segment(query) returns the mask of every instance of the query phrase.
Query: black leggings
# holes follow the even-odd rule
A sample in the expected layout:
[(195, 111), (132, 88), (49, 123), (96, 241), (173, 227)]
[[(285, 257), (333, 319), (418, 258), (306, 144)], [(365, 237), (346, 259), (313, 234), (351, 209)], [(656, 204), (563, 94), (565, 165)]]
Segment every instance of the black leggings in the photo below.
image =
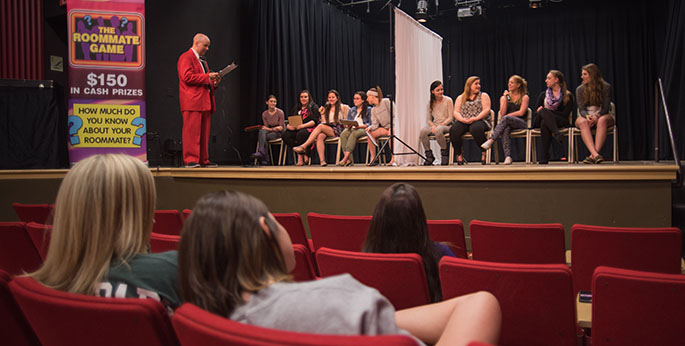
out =
[(549, 150), (552, 140), (552, 136), (558, 133), (560, 127), (564, 128), (570, 126), (568, 115), (561, 115), (548, 109), (544, 108), (536, 114), (534, 125), (535, 127), (539, 127), (541, 131), (541, 141), (542, 145), (541, 152), (541, 162), (545, 163), (549, 161)]
[(481, 119), (470, 124), (465, 124), (458, 121), (454, 122), (450, 129), (450, 139), (456, 155), (460, 155), (462, 152), (462, 137), (467, 132), (471, 133), (478, 147), (486, 141), (486, 137), (485, 133), (489, 128), (488, 124)]

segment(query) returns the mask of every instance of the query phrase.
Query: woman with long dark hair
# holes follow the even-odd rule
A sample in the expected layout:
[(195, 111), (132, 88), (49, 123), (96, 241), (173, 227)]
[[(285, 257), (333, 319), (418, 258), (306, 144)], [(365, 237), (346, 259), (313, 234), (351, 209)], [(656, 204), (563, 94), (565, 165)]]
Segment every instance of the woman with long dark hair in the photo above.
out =
[(292, 148), (296, 153), (301, 154), (305, 153), (308, 147), (316, 141), (317, 152), (319, 157), (321, 166), (327, 166), (325, 159), (325, 147), (324, 140), (328, 137), (338, 137), (343, 128), (340, 122), (349, 111), (349, 107), (341, 102), (340, 96), (338, 90), (329, 90), (327, 98), (328, 102), (323, 106), (318, 109), (321, 114), (321, 119), (319, 123), (310, 134), (307, 140), (299, 146)]
[(421, 129), (419, 139), (423, 146), (425, 151), (426, 159), (424, 165), (428, 166), (433, 164), (435, 157), (430, 147), (429, 135), (433, 134), (440, 147), (441, 153), (441, 165), (447, 165), (449, 160), (449, 150), (444, 134), (449, 133), (453, 118), (453, 102), (451, 98), (444, 94), (444, 88), (441, 81), (433, 81), (430, 86), (430, 99), (426, 113), (426, 120), (427, 126)]
[[(299, 94), (297, 105), (291, 110), (290, 115), (299, 115), (302, 119), (302, 124), (297, 126), (289, 124), (286, 125), (286, 130), (283, 134), (282, 139), (284, 143), (292, 148), (294, 148), (305, 142), (313, 130), (320, 120), (320, 114), (318, 109), (318, 105), (314, 102), (313, 98), (308, 90), (302, 90)], [(305, 164), (309, 157), (309, 149), (302, 153), (298, 153), (296, 165), (301, 166)]]
[(401, 183), (396, 183), (387, 188), (383, 193), (375, 208), (367, 236), (362, 249), (363, 252), (378, 253), (416, 253), (422, 257), (432, 302), (439, 302), (442, 298), (438, 267), (438, 262), (442, 256), (455, 256), (447, 245), (431, 241), (429, 236), (427, 221), (419, 194), (412, 185)]
[[(583, 162), (589, 164), (599, 164), (605, 160), (599, 153), (605, 142), (607, 134), (607, 128), (614, 125), (616, 121), (615, 114), (611, 113), (610, 107), (612, 96), (612, 86), (604, 80), (597, 65), (591, 63), (582, 67), (582, 72), (581, 74), (582, 84), (576, 88), (576, 95), (579, 115), (575, 122), (576, 127), (580, 129), (582, 139), (587, 148), (590, 152), (590, 156), (586, 157)], [(596, 134), (593, 141), (591, 128), (596, 127)]]
[(346, 127), (340, 135), (340, 146), (344, 154), (342, 159), (340, 160), (339, 165), (344, 166), (353, 165), (353, 159), (351, 155), (356, 145), (358, 139), (366, 134), (365, 129), (371, 125), (371, 106), (368, 105), (366, 93), (362, 91), (357, 91), (353, 97), (353, 101), (354, 107), (350, 108), (347, 116), (347, 120), (356, 121), (357, 125)]
[(534, 126), (540, 128), (541, 132), (541, 141), (542, 143), (540, 164), (547, 164), (549, 160), (549, 149), (553, 137), (560, 143), (563, 136), (558, 127), (566, 127), (570, 126), (569, 119), (569, 115), (575, 108), (575, 100), (572, 93), (568, 91), (563, 73), (557, 70), (550, 70), (547, 75), (545, 81), (547, 89), (539, 94), (537, 101)]

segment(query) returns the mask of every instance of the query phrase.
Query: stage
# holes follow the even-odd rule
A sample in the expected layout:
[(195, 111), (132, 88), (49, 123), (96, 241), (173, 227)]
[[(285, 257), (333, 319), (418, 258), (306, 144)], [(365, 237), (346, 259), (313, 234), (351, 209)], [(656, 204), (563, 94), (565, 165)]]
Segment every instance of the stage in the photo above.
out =
[[(416, 186), (421, 196), (428, 219), (462, 219), (468, 232), (468, 223), (474, 219), (502, 222), (561, 223), (567, 231), (567, 247), (571, 247), (568, 233), (574, 223), (614, 226), (635, 226), (654, 227), (671, 226), (671, 183), (675, 180), (678, 167), (672, 162), (632, 161), (615, 164), (606, 162), (598, 165), (572, 164), (561, 162), (544, 165), (517, 163), (509, 166), (473, 163), (463, 166), (367, 167), (361, 164), (350, 167), (326, 166), (275, 166), (255, 167), (221, 166), (217, 168), (184, 168), (150, 167), (157, 185), (158, 201), (157, 209), (177, 209), (192, 208), (196, 200), (205, 193), (222, 189), (232, 189), (249, 193), (263, 200), (273, 212), (299, 212), (305, 219), (308, 212), (348, 215), (371, 215), (381, 192), (394, 182), (406, 182)], [(53, 203), (60, 183), (67, 170), (1, 170), (0, 175), (0, 188), (3, 192), (0, 204), (0, 221), (17, 220), (10, 203)]]

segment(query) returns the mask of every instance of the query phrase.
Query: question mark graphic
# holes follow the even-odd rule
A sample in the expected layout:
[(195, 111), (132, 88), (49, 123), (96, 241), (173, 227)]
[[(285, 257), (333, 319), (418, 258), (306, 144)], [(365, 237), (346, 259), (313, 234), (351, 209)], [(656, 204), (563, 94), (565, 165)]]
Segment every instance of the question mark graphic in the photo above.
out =
[(83, 123), (81, 118), (77, 116), (69, 116), (68, 119), (68, 124), (70, 141), (72, 145), (75, 145), (80, 144), (80, 140), (78, 136), (77, 137), (78, 130), (82, 127)]
[(134, 145), (140, 146), (142, 141), (142, 135), (146, 134), (146, 119), (141, 117), (139, 117), (132, 120), (131, 124), (139, 128), (135, 131), (135, 136), (132, 141)]

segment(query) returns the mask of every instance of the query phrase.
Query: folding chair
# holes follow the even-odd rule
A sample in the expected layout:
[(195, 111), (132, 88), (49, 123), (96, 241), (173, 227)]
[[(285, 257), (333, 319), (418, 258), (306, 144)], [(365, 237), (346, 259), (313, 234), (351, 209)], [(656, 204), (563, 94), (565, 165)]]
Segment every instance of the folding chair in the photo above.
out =
[(54, 208), (54, 204), (30, 204), (12, 203), (14, 209), (20, 221), (27, 223), (31, 222), (35, 222), (41, 224), (52, 224), (51, 216)]
[(539, 264), (566, 263), (565, 256), (565, 233), (562, 225), (557, 223), (551, 224), (529, 224), (499, 223), (474, 220), (470, 224), (471, 246), (474, 260), (497, 262)]
[(33, 222), (31, 222), (26, 225), (26, 229), (27, 233), (31, 239), (40, 256), (42, 261), (46, 259), (49, 247), (51, 231), (53, 226), (40, 224)]
[(629, 228), (594, 226), (575, 224), (571, 230), (571, 261), (574, 284), (574, 292), (591, 289), (593, 272), (597, 266), (608, 266), (627, 269), (673, 274), (681, 273), (681, 233), (679, 229), (674, 227), (660, 228)]
[(0, 270), (0, 343), (5, 345), (20, 346), (39, 346), (40, 343), (15, 301), (8, 287), (11, 277), (7, 272)]
[(152, 231), (150, 241), (150, 253), (156, 253), (174, 250), (178, 250), (179, 245), (180, 241), (180, 235), (160, 234), (153, 232)]
[(183, 227), (183, 219), (180, 212), (177, 210), (156, 210), (154, 215), (154, 219), (153, 232), (160, 234), (180, 235), (181, 231)]
[(500, 345), (563, 345), (572, 346), (576, 345), (576, 327), (572, 280), (569, 268), (563, 264), (518, 264), (487, 262), (447, 257), (442, 257), (439, 266), (443, 300), (480, 291), (487, 291), (493, 294), (499, 302), (502, 314), (502, 326), (500, 340)]
[(371, 216), (350, 216), (334, 215), (311, 213), (306, 214), (315, 251), (322, 247), (351, 251), (360, 251), (365, 240), (371, 220)]
[[(237, 346), (274, 346), (278, 345), (291, 346), (309, 346), (328, 345), (351, 346), (355, 345), (368, 346), (382, 345), (395, 346), (405, 346), (416, 345), (416, 341), (409, 336), (403, 335), (360, 336), (312, 334), (278, 330), (239, 323), (211, 313), (189, 303), (185, 303), (175, 311), (172, 322), (181, 344), (185, 346), (193, 346), (197, 345), (212, 346), (232, 345)], [(296, 313), (292, 318), (297, 318)]]
[(293, 275), (293, 279), (298, 282), (315, 280), (317, 277), (312, 261), (312, 255), (308, 247), (304, 245), (300, 244), (293, 244), (293, 248), (296, 262), (296, 266), (290, 274)]
[(23, 222), (0, 222), (0, 269), (5, 271), (12, 275), (16, 275), (37, 270), (41, 266), (43, 262), (40, 255), (31, 238), (26, 230), (26, 224)]
[[(619, 163), (618, 140), (618, 133), (617, 124), (607, 127), (607, 135), (611, 135), (613, 140), (613, 163)], [(582, 140), (578, 141), (577, 136), (581, 135), (581, 130), (573, 125), (571, 140), (573, 140), (574, 156), (574, 161), (576, 164), (579, 160), (578, 153), (578, 146), (575, 142), (582, 143)], [(611, 102), (610, 107), (610, 114), (613, 114), (615, 119), (615, 106), (613, 102)], [(592, 135), (595, 136), (596, 134), (596, 127), (593, 127), (591, 130)]]
[(395, 309), (399, 310), (426, 304), (431, 301), (422, 258), (417, 254), (412, 253), (404, 254), (364, 253), (324, 248), (319, 249), (316, 254), (319, 271), (322, 277), (326, 277), (346, 273), (351, 274), (355, 279), (368, 286), (375, 288), (394, 305)]
[(46, 287), (29, 277), (16, 277), (10, 282), (9, 287), (18, 305), (40, 341), (44, 345), (70, 345), (74, 346), (107, 345), (179, 345), (173, 330), (166, 310), (161, 303), (152, 299), (124, 298), (107, 298), (68, 293)]
[(681, 327), (685, 317), (685, 276), (678, 274), (653, 273), (600, 266), (594, 270), (592, 288), (592, 346), (615, 345), (685, 345), (685, 330)]
[(456, 219), (454, 220), (427, 220), (430, 239), (436, 242), (445, 242), (450, 248), (457, 258), (467, 258), (466, 244), (465, 239), (463, 224), (461, 220)]
[[(528, 107), (527, 112), (525, 118), (526, 124), (526, 128), (522, 129), (512, 130), (509, 136), (511, 139), (522, 138), (526, 140), (525, 149), (525, 163), (527, 164), (531, 163), (530, 152), (531, 141), (530, 132), (532, 121), (532, 110)], [(487, 151), (486, 158), (487, 163), (491, 163), (492, 153), (494, 151), (495, 162), (499, 164), (499, 146), (498, 141), (495, 141), (491, 149)], [(501, 112), (498, 112), (498, 119), (497, 124), (501, 123), (502, 117)], [(494, 126), (489, 133), (488, 138), (494, 131)]]

